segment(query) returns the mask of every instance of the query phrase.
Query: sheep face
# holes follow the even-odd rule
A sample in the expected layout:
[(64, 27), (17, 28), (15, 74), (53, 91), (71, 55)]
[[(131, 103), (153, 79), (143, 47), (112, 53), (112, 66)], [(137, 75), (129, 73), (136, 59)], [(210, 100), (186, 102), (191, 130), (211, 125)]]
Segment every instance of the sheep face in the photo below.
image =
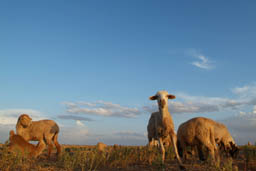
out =
[(217, 144), (219, 145), (221, 150), (223, 150), (226, 154), (231, 156), (232, 158), (236, 158), (238, 156), (239, 150), (238, 146), (232, 141), (231, 141), (226, 144), (224, 144), (221, 140), (220, 143)]
[(30, 126), (32, 122), (32, 120), (27, 114), (23, 114), (18, 118), (18, 122), (16, 123), (19, 123), (25, 128)]
[(158, 91), (156, 94), (156, 95), (150, 97), (149, 99), (152, 100), (156, 100), (158, 101), (158, 105), (160, 109), (165, 108), (163, 107), (167, 106), (168, 102), (168, 99), (175, 99), (175, 96), (170, 94), (169, 95), (167, 91)]
[(232, 142), (230, 142), (231, 148), (229, 152), (232, 158), (237, 158), (237, 157), (239, 153), (239, 149), (237, 145)]

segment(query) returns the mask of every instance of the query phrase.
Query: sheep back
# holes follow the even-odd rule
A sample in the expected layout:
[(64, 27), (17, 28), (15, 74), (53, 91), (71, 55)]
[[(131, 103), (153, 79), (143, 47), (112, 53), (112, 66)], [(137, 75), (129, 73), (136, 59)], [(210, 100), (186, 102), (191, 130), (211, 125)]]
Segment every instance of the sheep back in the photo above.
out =
[(21, 115), (18, 120), (17, 124), (16, 125), (16, 130), (17, 134), (22, 136), (26, 141), (39, 141), (44, 139), (45, 138), (52, 138), (55, 134), (59, 133), (59, 128), (57, 124), (52, 120), (48, 120), (32, 121), (31, 122), (28, 127), (24, 127), (24, 123), (20, 122), (26, 119), (22, 119), (28, 117), (25, 115)]

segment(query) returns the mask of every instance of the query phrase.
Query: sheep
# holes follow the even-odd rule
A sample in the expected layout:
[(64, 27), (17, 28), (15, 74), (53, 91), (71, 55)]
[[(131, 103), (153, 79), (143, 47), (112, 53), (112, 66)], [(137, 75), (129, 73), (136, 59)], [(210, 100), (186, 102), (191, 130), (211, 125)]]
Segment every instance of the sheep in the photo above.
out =
[(111, 149), (112, 150), (117, 150), (121, 148), (121, 145), (115, 144), (114, 144)]
[[(202, 147), (206, 146), (207, 150), (211, 152), (211, 156), (214, 157), (214, 151), (217, 159), (218, 157), (218, 151), (221, 150), (232, 156), (230, 157), (236, 157), (239, 151), (239, 150), (228, 130), (225, 125), (222, 124), (207, 118), (202, 117), (198, 117), (189, 120), (179, 126), (177, 134), (178, 140), (178, 147), (179, 153), (182, 157), (184, 152), (184, 154), (185, 159), (187, 154), (186, 147), (190, 145), (192, 152), (194, 151), (196, 146), (198, 151), (200, 160), (205, 160)], [(215, 149), (217, 148), (216, 144), (218, 144), (219, 149)]]
[(104, 152), (106, 150), (107, 146), (107, 145), (101, 142), (98, 142), (96, 146), (96, 149), (100, 152)]
[(214, 161), (218, 153), (217, 147), (215, 142), (214, 133), (214, 127), (211, 120), (205, 118), (199, 117), (201, 118), (195, 118), (191, 119), (186, 122), (181, 124), (178, 129), (177, 135), (178, 139), (178, 143), (177, 145), (179, 150), (179, 154), (183, 157), (183, 150), (186, 155), (186, 148), (187, 146), (191, 146), (193, 150), (196, 146), (198, 151), (200, 159), (203, 159), (203, 146), (205, 146), (208, 151), (209, 151), (211, 156)]
[(59, 155), (61, 151), (61, 147), (57, 140), (59, 131), (59, 128), (57, 124), (52, 120), (46, 120), (32, 121), (32, 119), (27, 114), (23, 114), (19, 116), (16, 126), (16, 130), (17, 134), (21, 136), (27, 141), (39, 141), (38, 146), (41, 149), (40, 154), (46, 146), (47, 143), (48, 147), (48, 156), (50, 159), (50, 155), (53, 147), (53, 143), (54, 143), (57, 149), (57, 153), (55, 154)]
[(163, 140), (169, 136), (170, 136), (171, 142), (172, 145), (177, 159), (179, 164), (180, 168), (184, 168), (180, 159), (177, 148), (176, 144), (177, 142), (177, 137), (174, 131), (174, 124), (171, 116), (168, 110), (168, 99), (175, 99), (175, 96), (170, 94), (169, 95), (167, 91), (158, 91), (155, 95), (150, 97), (149, 99), (152, 100), (157, 100), (158, 102), (159, 112), (156, 112), (152, 113), (147, 126), (149, 145), (150, 146), (152, 146), (155, 142), (156, 139), (159, 143), (162, 155), (162, 161), (164, 164), (165, 156), (165, 149), (163, 144)]
[(15, 134), (13, 130), (11, 130), (9, 134), (9, 140), (8, 149), (13, 152), (15, 152), (20, 151), (23, 156), (27, 154), (30, 158), (33, 157), (37, 157), (39, 154), (41, 150), (40, 148), (34, 145), (27, 142), (24, 138), (19, 135)]

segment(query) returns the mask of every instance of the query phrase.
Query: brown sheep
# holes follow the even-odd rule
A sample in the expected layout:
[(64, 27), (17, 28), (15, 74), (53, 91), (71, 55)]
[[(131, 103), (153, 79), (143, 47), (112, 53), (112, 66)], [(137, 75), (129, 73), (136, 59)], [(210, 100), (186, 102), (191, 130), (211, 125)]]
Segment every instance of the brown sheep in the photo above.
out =
[(174, 131), (174, 124), (171, 116), (168, 110), (168, 99), (174, 99), (175, 97), (174, 95), (170, 95), (167, 91), (158, 91), (156, 95), (150, 97), (149, 99), (152, 100), (157, 100), (159, 109), (159, 112), (156, 112), (152, 113), (147, 127), (148, 133), (149, 146), (153, 145), (153, 142), (154, 144), (156, 139), (159, 143), (162, 155), (162, 162), (164, 162), (165, 158), (165, 149), (163, 144), (163, 140), (169, 136), (171, 140), (171, 143), (173, 147), (176, 157), (179, 163), (180, 168), (184, 168), (180, 159), (177, 148), (176, 143), (177, 143), (177, 139), (176, 135)]
[(20, 151), (23, 156), (27, 154), (28, 154), (29, 157), (37, 157), (39, 154), (41, 150), (34, 145), (27, 142), (24, 138), (19, 135), (15, 134), (13, 130), (11, 130), (9, 134), (9, 141), (10, 143), (8, 145), (9, 150), (13, 152)]
[(206, 118), (200, 117), (199, 118), (195, 118), (191, 119), (186, 122), (181, 124), (178, 129), (177, 135), (178, 139), (178, 145), (179, 153), (183, 158), (183, 153), (185, 156), (187, 151), (186, 147), (189, 146), (193, 149), (197, 148), (199, 155), (199, 156), (201, 160), (205, 160), (204, 158), (203, 151), (203, 147), (206, 147), (207, 151), (211, 153), (210, 154), (213, 160), (214, 161), (218, 160), (218, 150), (215, 141), (214, 125), (214, 121)]
[[(204, 121), (205, 125), (203, 128), (207, 127), (211, 127), (213, 126), (214, 131), (214, 135), (215, 145), (215, 147), (217, 142), (219, 149), (217, 150), (223, 151), (227, 154), (234, 158), (238, 155), (239, 151), (239, 150), (228, 130), (225, 125), (222, 124), (207, 118), (202, 117), (198, 117), (190, 120), (180, 125), (177, 135), (178, 137), (178, 147), (180, 155), (183, 156), (183, 150), (184, 152), (185, 159), (187, 156), (186, 157), (187, 154), (186, 147), (184, 149), (184, 146), (190, 146), (191, 147), (191, 151), (194, 152), (196, 146), (197, 147), (198, 147), (197, 142), (193, 141), (189, 142), (188, 140), (191, 140), (187, 137), (183, 138), (188, 134), (193, 137), (193, 134), (191, 134), (191, 125), (203, 124)], [(199, 156), (201, 160), (205, 160), (205, 158), (203, 153), (202, 148), (198, 149)], [(199, 128), (202, 129), (202, 127)], [(204, 141), (206, 140), (201, 140)], [(203, 145), (205, 144), (204, 142)]]
[(114, 150), (116, 150), (120, 148), (121, 146), (117, 144), (114, 144), (113, 147)]
[(107, 146), (107, 145), (101, 142), (98, 142), (96, 146), (96, 149), (100, 152), (104, 152), (106, 150)]
[(16, 126), (16, 130), (17, 134), (21, 136), (27, 141), (39, 141), (38, 146), (41, 150), (41, 153), (46, 146), (47, 143), (48, 147), (48, 156), (49, 158), (53, 147), (53, 143), (54, 143), (57, 149), (57, 155), (59, 155), (61, 151), (61, 147), (58, 142), (57, 140), (59, 131), (59, 128), (57, 124), (52, 120), (46, 120), (32, 121), (32, 119), (27, 114), (23, 114), (19, 116)]

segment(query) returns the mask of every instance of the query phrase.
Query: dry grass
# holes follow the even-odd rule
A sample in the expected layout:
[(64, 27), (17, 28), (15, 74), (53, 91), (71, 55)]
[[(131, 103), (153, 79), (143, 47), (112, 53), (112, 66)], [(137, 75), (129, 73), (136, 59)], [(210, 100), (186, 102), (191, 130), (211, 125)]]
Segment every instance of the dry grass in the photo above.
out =
[[(62, 145), (63, 150), (61, 156), (57, 159), (53, 154), (49, 160), (47, 157), (46, 151), (36, 159), (31, 159), (25, 158), (20, 155), (14, 155), (8, 152), (6, 146), (0, 146), (0, 170), (3, 171), (28, 171), (26, 170), (45, 171), (53, 170), (68, 171), (74, 170), (76, 171), (95, 170), (104, 171), (108, 170), (113, 171), (121, 170), (128, 171), (143, 170), (147, 171), (160, 170), (178, 170), (178, 162), (176, 161), (175, 156), (171, 148), (167, 150), (165, 165), (161, 164), (161, 156), (158, 149), (154, 148), (152, 149), (142, 146), (116, 146), (118, 147), (108, 146), (105, 152), (97, 150), (96, 146), (84, 146)], [(252, 170), (256, 168), (256, 146), (242, 146), (239, 158), (233, 161), (230, 159), (222, 159), (219, 167), (211, 165), (209, 161), (201, 162), (195, 158), (188, 159), (185, 163), (185, 167), (189, 170), (220, 170), (231, 171), (236, 169), (241, 170), (247, 169), (248, 170)]]

